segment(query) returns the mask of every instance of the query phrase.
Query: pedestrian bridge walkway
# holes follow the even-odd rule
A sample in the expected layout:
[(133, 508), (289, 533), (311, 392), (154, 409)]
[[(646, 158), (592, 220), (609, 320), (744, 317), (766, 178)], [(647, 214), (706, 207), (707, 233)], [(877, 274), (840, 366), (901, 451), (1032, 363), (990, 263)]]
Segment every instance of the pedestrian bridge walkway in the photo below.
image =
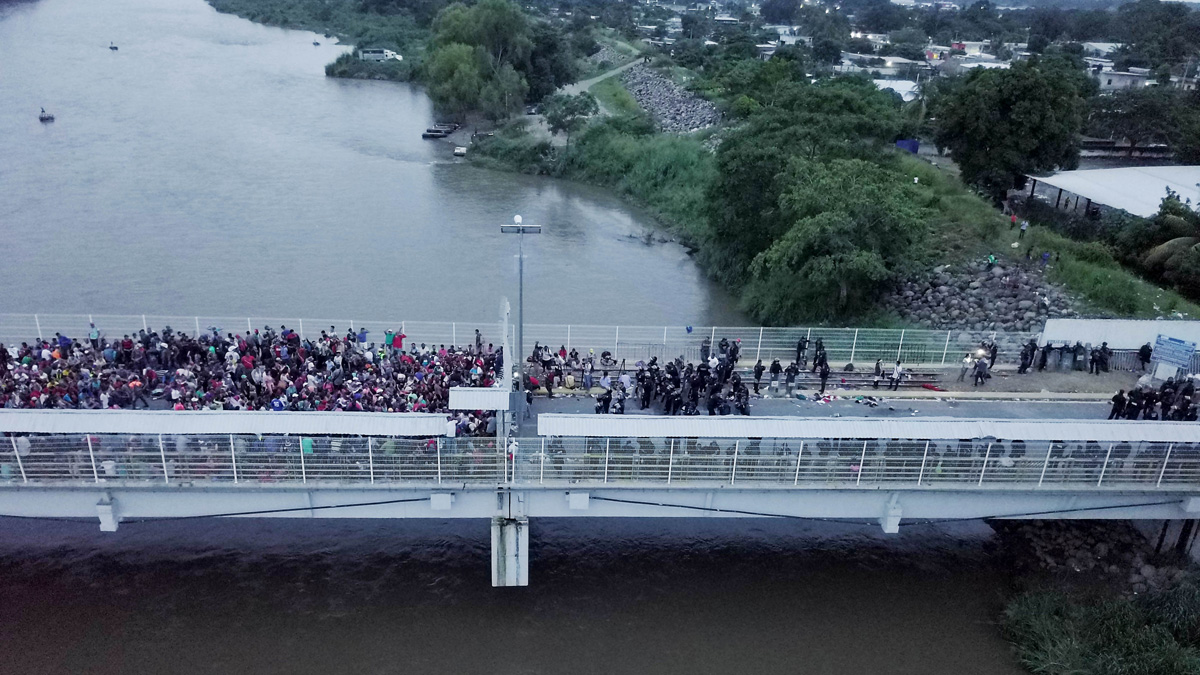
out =
[(537, 437), (512, 439), (444, 437), (445, 419), (439, 416), (354, 413), (202, 413), (95, 411), (0, 411), (0, 428), (6, 448), (0, 449), (0, 516), (100, 519), (102, 529), (115, 530), (121, 522), (196, 517), (493, 518), (496, 585), (524, 585), (529, 517), (761, 517), (838, 519), (875, 523), (893, 533), (904, 523), (977, 518), (1191, 518), (1200, 512), (1200, 427), (1194, 423), (929, 419), (693, 418), (634, 416), (542, 415)]

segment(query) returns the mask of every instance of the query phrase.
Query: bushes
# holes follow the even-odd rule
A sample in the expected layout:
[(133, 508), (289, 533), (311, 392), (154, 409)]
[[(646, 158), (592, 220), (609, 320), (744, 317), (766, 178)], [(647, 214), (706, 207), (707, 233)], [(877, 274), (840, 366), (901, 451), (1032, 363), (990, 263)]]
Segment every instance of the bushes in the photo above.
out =
[(1200, 595), (1191, 584), (1185, 583), (1175, 588), (1157, 593), (1139, 601), (1110, 596), (1094, 598), (1076, 596), (1061, 592), (1043, 591), (1026, 593), (1012, 600), (1006, 608), (1003, 621), (1005, 635), (1014, 644), (1019, 659), (1031, 672), (1049, 675), (1087, 673), (1110, 675), (1182, 675), (1200, 672), (1200, 644), (1196, 639), (1200, 627)]

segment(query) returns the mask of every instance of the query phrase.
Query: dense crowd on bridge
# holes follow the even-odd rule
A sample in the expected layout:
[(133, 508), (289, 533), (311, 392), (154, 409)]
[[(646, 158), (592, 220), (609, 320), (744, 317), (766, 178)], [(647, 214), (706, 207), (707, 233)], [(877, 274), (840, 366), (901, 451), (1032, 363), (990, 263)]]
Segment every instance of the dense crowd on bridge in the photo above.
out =
[[(556, 387), (575, 389), (578, 384), (588, 394), (598, 385), (602, 391), (596, 396), (596, 413), (624, 414), (627, 399), (633, 398), (643, 411), (657, 404), (666, 415), (694, 415), (706, 410), (708, 415), (749, 414), (751, 391), (757, 396), (780, 394), (790, 397), (795, 394), (802, 373), (809, 372), (821, 382), (817, 396), (824, 395), (832, 371), (823, 339), (800, 338), (796, 345), (796, 358), (786, 366), (777, 358), (768, 365), (758, 358), (745, 378), (739, 370), (742, 341), (723, 338), (715, 344), (706, 336), (700, 346), (699, 359), (693, 362), (680, 357), (661, 363), (657, 357), (638, 362), (628, 369), (609, 352), (602, 352), (598, 359), (592, 351), (582, 356), (574, 349), (568, 351), (564, 345), (557, 350), (537, 344), (527, 360), (532, 372), (527, 384), (527, 393), (532, 398), (532, 390), (544, 388), (551, 398)], [(885, 380), (891, 388), (897, 388), (907, 372), (900, 364), (887, 369), (877, 360), (874, 372), (874, 386)]]
[[(341, 333), (333, 326), (305, 339), (287, 326), (225, 333), (215, 327), (197, 337), (166, 327), (110, 339), (93, 323), (86, 337), (76, 338), (56, 333), (53, 339), (24, 342), (14, 348), (0, 344), (0, 407), (54, 409), (155, 408), (181, 410), (367, 411), (380, 412), (448, 412), (449, 387), (461, 386), (490, 387), (503, 367), (503, 349), (486, 342), (477, 329), (472, 344), (461, 346), (405, 343), (406, 335), (390, 329), (375, 343), (365, 329)], [(461, 435), (494, 433), (495, 421), (491, 415), (460, 413), (456, 418)]]

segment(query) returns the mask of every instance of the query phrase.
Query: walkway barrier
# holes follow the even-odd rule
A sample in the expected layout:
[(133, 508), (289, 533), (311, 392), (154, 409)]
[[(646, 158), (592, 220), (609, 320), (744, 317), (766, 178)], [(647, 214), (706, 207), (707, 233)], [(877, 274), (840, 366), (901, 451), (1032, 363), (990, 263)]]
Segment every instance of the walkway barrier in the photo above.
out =
[(1200, 443), (1062, 441), (1029, 443), (1019, 440), (756, 439), (574, 438), (543, 437), (518, 439), (515, 453), (503, 452), (489, 438), (435, 438), (419, 440), (379, 437), (236, 435), (42, 435), (1, 438), (8, 447), (0, 450), (0, 486), (97, 484), (202, 487), (217, 484), (259, 486), (467, 485), (584, 486), (727, 486), (860, 489), (893, 488), (944, 488), (960, 490), (1043, 489), (1086, 491), (1113, 489), (1197, 489), (1200, 485)]
[[(524, 344), (531, 353), (534, 343), (577, 350), (583, 355), (593, 350), (597, 358), (606, 351), (630, 367), (639, 360), (684, 358), (692, 361), (699, 360), (704, 338), (710, 339), (714, 350), (721, 339), (741, 340), (742, 364), (762, 358), (766, 364), (777, 358), (786, 364), (796, 357), (797, 342), (804, 338), (810, 341), (807, 357), (811, 360), (817, 338), (822, 340), (834, 370), (847, 363), (872, 364), (877, 358), (888, 364), (900, 360), (908, 366), (956, 365), (966, 352), (975, 352), (983, 339), (995, 340), (1000, 350), (1000, 360), (1012, 364), (1022, 345), (1038, 334), (988, 331), (946, 331), (901, 329), (805, 327), (717, 327), (526, 324)], [(57, 332), (79, 340), (86, 338), (92, 321), (107, 339), (118, 339), (141, 330), (161, 330), (166, 326), (195, 336), (216, 329), (223, 333), (288, 326), (308, 339), (333, 329), (338, 335), (367, 328), (369, 341), (381, 343), (387, 330), (397, 330), (406, 334), (405, 345), (424, 343), (431, 346), (474, 344), (474, 330), (480, 329), (483, 343), (499, 346), (504, 342), (499, 322), (434, 322), (387, 320), (155, 315), (0, 314), (0, 342), (9, 345), (53, 337)], [(515, 335), (510, 335), (510, 343), (515, 345)]]

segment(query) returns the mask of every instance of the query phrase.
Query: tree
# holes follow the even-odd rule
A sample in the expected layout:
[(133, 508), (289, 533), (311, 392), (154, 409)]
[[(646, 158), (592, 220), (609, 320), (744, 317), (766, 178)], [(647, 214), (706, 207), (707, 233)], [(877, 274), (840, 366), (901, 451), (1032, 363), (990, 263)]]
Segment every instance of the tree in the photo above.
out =
[(435, 50), (426, 63), (426, 68), (430, 82), (429, 93), (436, 106), (458, 117), (479, 106), (481, 90), (484, 82), (480, 65), (480, 55), (475, 48), (469, 45), (457, 43), (450, 43)]
[(1176, 91), (1161, 86), (1123, 90), (1091, 100), (1087, 129), (1091, 135), (1129, 141), (1129, 151), (1131, 156), (1137, 146), (1155, 143), (1171, 144), (1179, 140), (1182, 134), (1182, 121), (1179, 109), (1185, 105)]
[(524, 79), (510, 64), (504, 64), (496, 74), (482, 86), (480, 96), (480, 104), (486, 115), (494, 121), (503, 120), (521, 111), (528, 88)]
[(764, 21), (770, 24), (781, 24), (788, 25), (792, 24), (795, 19), (797, 10), (801, 4), (798, 0), (765, 0), (762, 4), (760, 10), (761, 15)]
[(551, 132), (555, 134), (566, 133), (566, 143), (569, 147), (571, 134), (582, 128), (588, 119), (599, 112), (598, 101), (589, 93), (585, 91), (573, 96), (566, 94), (555, 94), (547, 99), (544, 106), (544, 115)]
[(842, 45), (840, 42), (824, 37), (814, 39), (812, 50), (814, 59), (820, 63), (829, 64), (836, 64), (841, 61)]
[(931, 102), (931, 111), (936, 122), (935, 140), (939, 148), (947, 148), (960, 168), (963, 179), (988, 193), (998, 202), (1028, 173), (1074, 168), (1078, 165), (1079, 135), (1083, 120), (1084, 101), (1080, 95), (1083, 75), (1056, 65), (1032, 60), (1015, 64), (1011, 69), (978, 69), (941, 90)]
[[(782, 180), (786, 187), (780, 198), (780, 208), (790, 227), (778, 240), (756, 257), (750, 267), (752, 278), (747, 294), (757, 313), (787, 321), (799, 318), (825, 319), (862, 308), (891, 279), (908, 266), (914, 245), (923, 239), (928, 213), (917, 205), (925, 201), (920, 189), (910, 183), (907, 176), (859, 159), (841, 159), (828, 162), (793, 160)], [(782, 287), (790, 287), (791, 293), (777, 293)]]
[(561, 87), (574, 81), (576, 77), (576, 70), (571, 46), (558, 30), (547, 23), (541, 22), (534, 25), (532, 32), (532, 49), (529, 57), (528, 66), (524, 69), (525, 79), (528, 85), (528, 100), (538, 102)]

